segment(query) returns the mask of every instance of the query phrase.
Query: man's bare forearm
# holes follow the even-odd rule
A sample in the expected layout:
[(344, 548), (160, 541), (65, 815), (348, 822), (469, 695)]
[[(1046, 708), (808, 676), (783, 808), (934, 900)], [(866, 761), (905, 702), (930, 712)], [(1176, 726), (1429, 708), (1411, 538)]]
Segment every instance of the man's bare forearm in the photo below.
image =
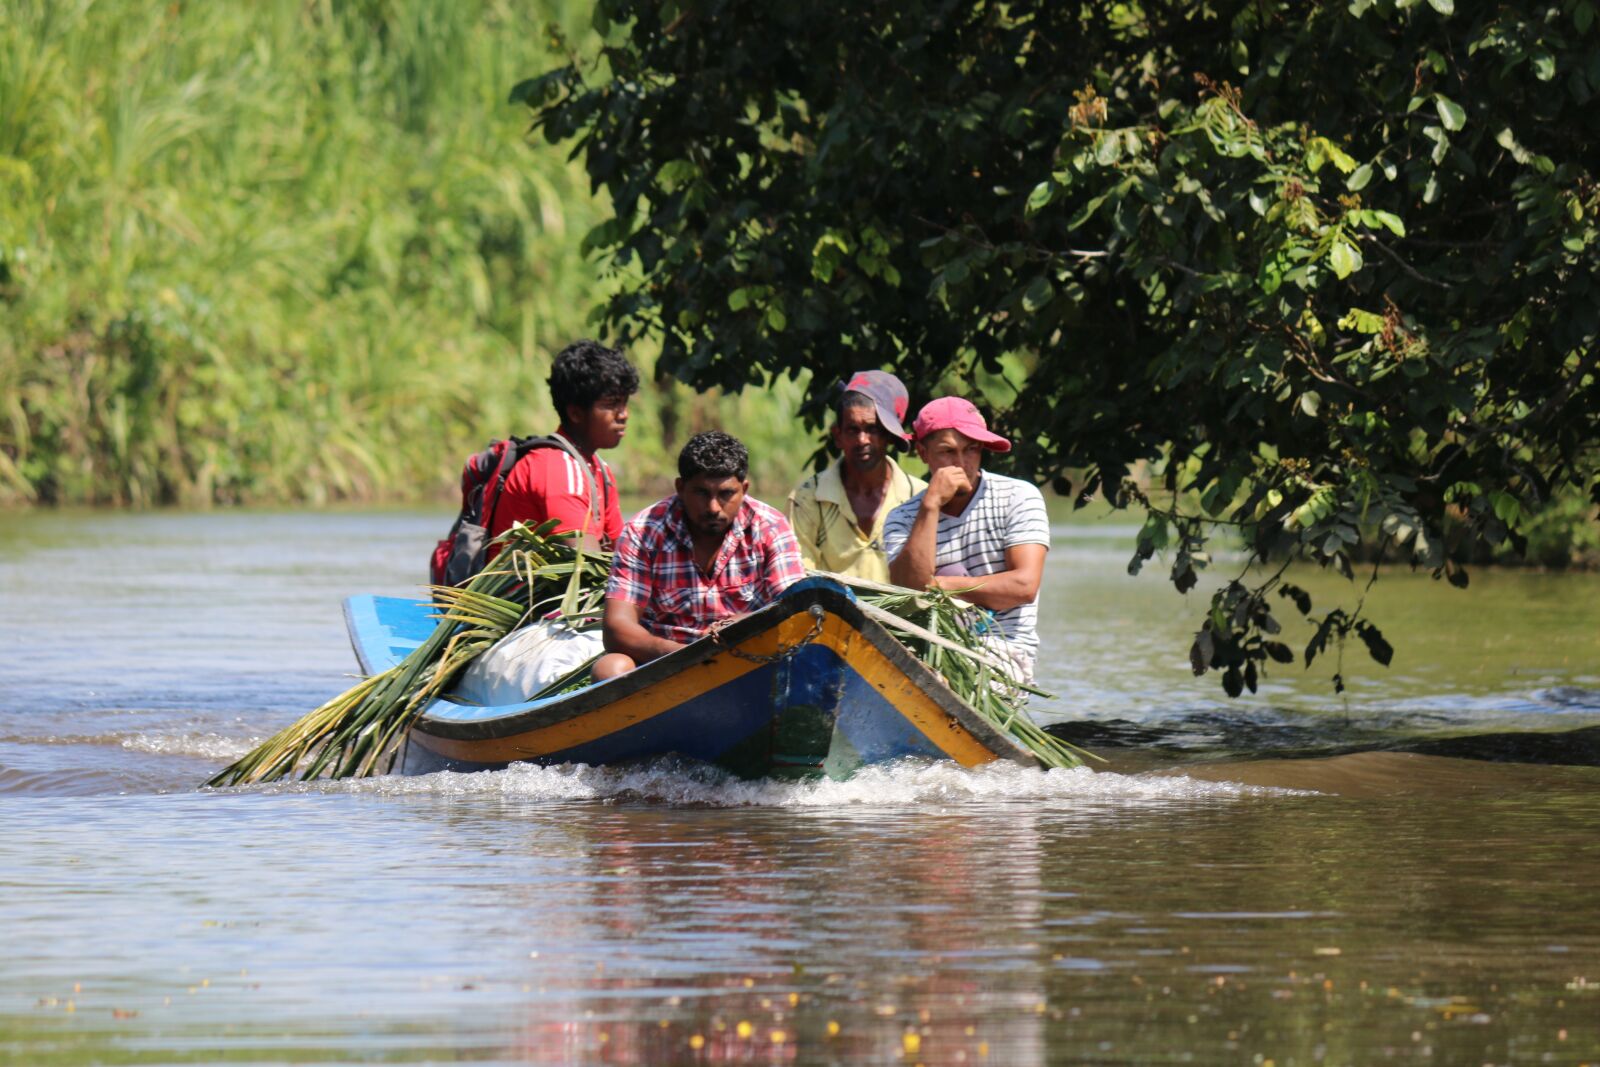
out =
[(640, 664), (669, 654), (683, 647), (680, 643), (654, 635), (641, 624), (635, 621), (610, 619), (603, 632), (603, 643), (606, 651), (626, 654)]
[(890, 575), (892, 583), (913, 589), (927, 589), (934, 578), (937, 545), (938, 509), (920, 508), (900, 553), (890, 562)]
[(1006, 569), (981, 576), (935, 576), (930, 583), (976, 605), (995, 611), (1004, 611), (1035, 601), (1041, 586), (1047, 547), (1039, 544), (1021, 544), (1009, 547), (1005, 553)]
[(1018, 571), (1008, 570), (981, 576), (961, 575), (932, 577), (925, 587), (942, 589), (961, 599), (993, 611), (1003, 611), (1032, 602), (1038, 593), (1038, 580)]

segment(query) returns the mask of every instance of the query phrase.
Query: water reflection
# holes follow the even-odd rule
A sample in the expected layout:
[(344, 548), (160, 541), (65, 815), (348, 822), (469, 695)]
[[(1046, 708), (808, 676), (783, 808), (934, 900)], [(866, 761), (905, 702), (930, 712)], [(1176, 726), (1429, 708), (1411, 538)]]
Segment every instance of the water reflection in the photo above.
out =
[(913, 765), (871, 770), (846, 783), (737, 783), (694, 767), (560, 768), (197, 794), (193, 783), (346, 683), (351, 661), (333, 604), (345, 593), (411, 591), (439, 515), (204, 515), (0, 517), (0, 798), (7, 820), (0, 842), (0, 1056), (28, 1062), (908, 1063), (1578, 1063), (1600, 1046), (1600, 769), (1588, 766), (1600, 715), (1600, 581), (1476, 574), (1470, 595), (1402, 575), (1374, 590), (1399, 654), (1393, 672), (1353, 671), (1350, 700), (1332, 700), (1319, 676), (1276, 672), (1258, 697), (1232, 704), (1190, 676), (1181, 654), (1194, 610), (1159, 582), (1125, 578), (1126, 545), (1098, 534), (1061, 537), (1048, 565), (1043, 680), (1064, 695), (1053, 708), (1092, 727), (1114, 762), (1104, 773)]
[(997, 843), (994, 817), (949, 811), (907, 812), (887, 807), (845, 812), (811, 809), (747, 812), (731, 823), (725, 811), (611, 810), (563, 825), (558, 835), (527, 839), (529, 853), (578, 857), (556, 882), (479, 888), (487, 914), (538, 909), (537, 929), (520, 935), (531, 947), (522, 986), (534, 994), (511, 1056), (535, 1063), (802, 1062), (992, 1061), (1024, 1065), (1044, 1062), (1045, 971), (1034, 935), (1044, 908), (1037, 814), (1019, 811)]

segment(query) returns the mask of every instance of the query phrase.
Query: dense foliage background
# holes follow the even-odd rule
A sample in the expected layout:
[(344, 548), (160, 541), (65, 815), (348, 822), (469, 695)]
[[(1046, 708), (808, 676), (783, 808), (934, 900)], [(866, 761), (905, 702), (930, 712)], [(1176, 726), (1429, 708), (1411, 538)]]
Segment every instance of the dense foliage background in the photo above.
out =
[[(1015, 468), (1068, 492), (1147, 507), (1132, 570), (1163, 548), (1178, 590), (1192, 589), (1218, 526), (1237, 532), (1261, 560), (1307, 556), (1344, 572), (1385, 552), (1464, 585), (1468, 559), (1523, 552), (1531, 515), (1567, 514), (1570, 545), (1593, 535), (1600, 433), (1600, 154), (1600, 19), (1591, 0), (1522, 4), (1408, 0), (1074, 4), (953, 0), (795, 5), (599, 0), (596, 20), (607, 46), (517, 87), (551, 141), (572, 141), (614, 210), (589, 236), (622, 281), (606, 311), (622, 336), (660, 338), (664, 365), (688, 381), (734, 387), (805, 369), (826, 376), (863, 363), (897, 367), (924, 399), (941, 379), (980, 393), (1001, 429), (1019, 439)], [(1218, 667), (1230, 692), (1255, 685), (1258, 667), (1293, 653), (1276, 639), (1275, 605), (1311, 610), (1304, 594), (1272, 576), (1222, 585), (1192, 650), (1196, 672)], [(1322, 613), (1306, 656), (1353, 635), (1386, 663), (1388, 643), (1357, 609)]]
[[(548, 430), (547, 362), (565, 342), (595, 330), (585, 319), (603, 284), (579, 245), (604, 209), (562, 151), (525, 143), (526, 112), (506, 102), (507, 90), (530, 68), (551, 63), (552, 23), (584, 42), (591, 11), (585, 3), (397, 0), (174, 4), (159, 0), (13, 0), (0, 17), (0, 503), (198, 504), (447, 494), (465, 454), (492, 436)], [(790, 417), (801, 388), (739, 398), (706, 397), (669, 379), (647, 386), (618, 465), (634, 489), (662, 478), (682, 438), (705, 424), (739, 425), (777, 488), (787, 489), (800, 430)], [(644, 344), (634, 353), (649, 372), (655, 352)]]
[[(895, 5), (545, 0), (526, 9), (503, 0), (279, 0), (250, 6), (130, 0), (17, 1), (0, 21), (0, 504), (306, 501), (448, 493), (463, 454), (492, 436), (547, 427), (547, 360), (571, 337), (600, 331), (627, 342), (649, 379), (619, 464), (632, 489), (662, 480), (679, 442), (707, 424), (732, 427), (752, 442), (763, 495), (780, 497), (815, 441), (828, 381), (868, 364), (897, 368), (919, 402), (944, 391), (970, 392), (1019, 443), (1013, 468), (1080, 499), (1094, 492), (1147, 510), (1131, 569), (1161, 553), (1179, 590), (1193, 588), (1218, 528), (1273, 562), (1304, 554), (1347, 573), (1386, 553), (1465, 585), (1464, 561), (1516, 558), (1555, 565), (1600, 552), (1597, 480), (1600, 16), (1594, 0), (1159, 4), (911, 0)], [(1235, 690), (1289, 649), (1275, 641), (1272, 607), (1306, 602), (1274, 577), (1223, 582), (1193, 654)], [(1348, 634), (1388, 648), (1356, 610), (1322, 612), (1309, 654)], [(525, 142), (529, 114), (548, 145)]]

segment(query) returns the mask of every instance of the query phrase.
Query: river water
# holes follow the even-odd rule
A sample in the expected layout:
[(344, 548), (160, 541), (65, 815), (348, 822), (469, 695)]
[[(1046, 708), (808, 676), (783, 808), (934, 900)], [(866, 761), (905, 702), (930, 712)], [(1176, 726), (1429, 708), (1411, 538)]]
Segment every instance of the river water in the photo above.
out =
[[(575, 767), (205, 792), (197, 783), (349, 682), (353, 667), (338, 608), (346, 594), (413, 592), (441, 516), (403, 512), (231, 514), (60, 514), (0, 515), (0, 1063), (399, 1062), (590, 1064), (1577, 1064), (1600, 1058), (1600, 576), (1475, 572), (1467, 593), (1406, 572), (1382, 577), (1366, 604), (1398, 650), (1387, 670), (1348, 649), (1342, 696), (1330, 688), (1335, 663), (1277, 668), (1255, 694), (1233, 702), (1187, 670), (1186, 647), (1208, 587), (1182, 599), (1152, 570), (1126, 576), (1132, 529), (1115, 525), (1057, 526), (1041, 616), (1041, 713), (1111, 760), (1097, 772), (890, 766), (839, 784), (738, 783), (674, 764), (622, 772)], [(1305, 573), (1317, 610), (1360, 596), (1350, 584)]]

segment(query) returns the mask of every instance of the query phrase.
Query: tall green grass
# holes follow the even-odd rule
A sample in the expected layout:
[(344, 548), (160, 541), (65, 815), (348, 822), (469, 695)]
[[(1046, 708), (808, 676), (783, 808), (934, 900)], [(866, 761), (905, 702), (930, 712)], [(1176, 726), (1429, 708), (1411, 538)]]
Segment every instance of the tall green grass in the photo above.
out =
[[(524, 141), (525, 112), (504, 102), (512, 83), (552, 64), (550, 24), (582, 40), (590, 13), (584, 3), (513, 4), (502, 0), (269, 0), (248, 4), (122, 0), (10, 0), (0, 21), (0, 504), (69, 502), (144, 505), (416, 497), (449, 491), (463, 455), (491, 436), (547, 430), (553, 421), (544, 383), (552, 353), (587, 330), (586, 316), (605, 283), (578, 250), (585, 231), (602, 216), (581, 174), (560, 149)], [(767, 393), (739, 398), (696, 397), (682, 387), (646, 388), (618, 464), (632, 489), (670, 477), (670, 459), (689, 432), (715, 424), (751, 439), (765, 496), (781, 496), (808, 441), (791, 416), (801, 387), (787, 382)]]

